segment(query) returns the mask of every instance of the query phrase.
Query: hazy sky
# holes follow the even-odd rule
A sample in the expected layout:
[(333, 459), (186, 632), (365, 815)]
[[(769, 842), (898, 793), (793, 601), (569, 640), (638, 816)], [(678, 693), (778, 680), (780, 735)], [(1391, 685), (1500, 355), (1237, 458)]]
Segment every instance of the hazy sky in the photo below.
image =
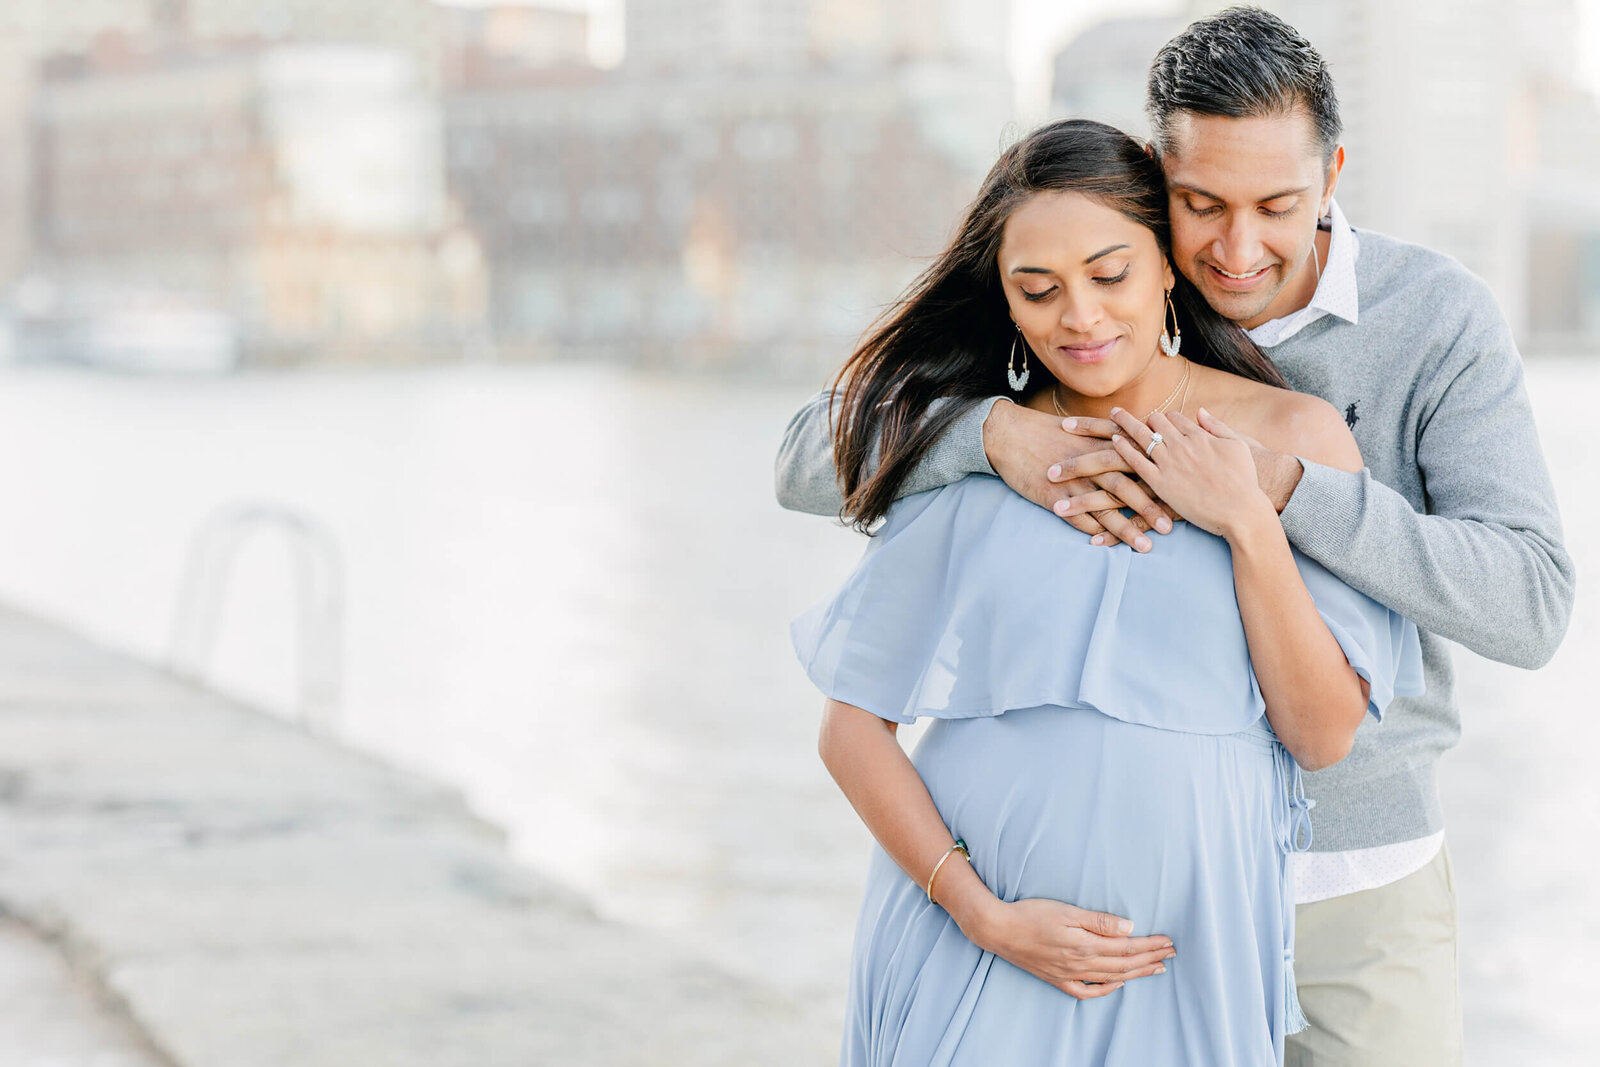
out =
[[(1013, 0), (1012, 48), (1013, 68), (1018, 82), (1019, 104), (1024, 112), (1036, 112), (1031, 117), (1041, 117), (1048, 94), (1050, 56), (1078, 32), (1102, 18), (1178, 11), (1188, 6), (1181, 0)], [(594, 16), (591, 33), (591, 53), (596, 61), (608, 65), (619, 60), (622, 49), (622, 0), (444, 0), (469, 6), (487, 3), (523, 2), (590, 10)], [(1600, 0), (1575, 0), (1579, 16), (1579, 80), (1600, 96)], [(1503, 0), (1508, 13), (1514, 10), (1516, 0)]]

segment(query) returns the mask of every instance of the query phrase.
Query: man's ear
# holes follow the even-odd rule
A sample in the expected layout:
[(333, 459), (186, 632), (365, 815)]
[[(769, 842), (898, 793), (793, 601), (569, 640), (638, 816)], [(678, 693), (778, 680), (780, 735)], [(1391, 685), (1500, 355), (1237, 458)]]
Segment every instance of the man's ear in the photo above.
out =
[(1339, 180), (1345, 161), (1345, 147), (1341, 144), (1334, 149), (1329, 161), (1325, 182), (1325, 186), (1320, 199), (1319, 217), (1326, 216), (1330, 210), (1329, 206)]

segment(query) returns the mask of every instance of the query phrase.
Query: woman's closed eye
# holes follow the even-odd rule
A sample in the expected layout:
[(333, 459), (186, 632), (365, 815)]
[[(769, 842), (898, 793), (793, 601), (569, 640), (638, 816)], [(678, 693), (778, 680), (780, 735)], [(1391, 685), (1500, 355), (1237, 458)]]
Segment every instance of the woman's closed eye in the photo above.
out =
[[(1091, 280), (1101, 285), (1108, 286), (1117, 284), (1127, 279), (1131, 266), (1124, 267), (1120, 273), (1114, 276), (1092, 276)], [(1039, 302), (1045, 300), (1057, 291), (1058, 286), (1052, 286), (1047, 289), (1039, 291), (1022, 290), (1022, 295), (1025, 300), (1032, 302)]]

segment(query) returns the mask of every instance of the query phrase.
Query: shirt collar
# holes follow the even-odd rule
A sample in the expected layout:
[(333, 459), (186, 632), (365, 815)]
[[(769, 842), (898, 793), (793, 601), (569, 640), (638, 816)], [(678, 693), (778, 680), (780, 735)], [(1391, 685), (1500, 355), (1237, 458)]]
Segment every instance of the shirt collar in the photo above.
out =
[(1318, 284), (1311, 300), (1305, 307), (1247, 330), (1253, 340), (1264, 347), (1275, 346), (1316, 320), (1331, 314), (1351, 324), (1357, 323), (1359, 307), (1356, 267), (1359, 241), (1335, 200), (1330, 199), (1328, 223), (1330, 234), (1327, 262), (1318, 273)]
[(1359, 305), (1356, 266), (1359, 243), (1357, 236), (1334, 199), (1330, 199), (1330, 238), (1327, 263), (1321, 273), (1318, 286), (1309, 305), (1335, 315), (1351, 324), (1357, 324)]

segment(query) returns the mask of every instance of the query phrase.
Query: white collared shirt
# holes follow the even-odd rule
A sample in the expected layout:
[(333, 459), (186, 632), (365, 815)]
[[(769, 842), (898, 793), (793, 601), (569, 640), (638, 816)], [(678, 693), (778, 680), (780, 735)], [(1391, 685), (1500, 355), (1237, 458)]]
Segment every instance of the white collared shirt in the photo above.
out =
[[(1305, 904), (1375, 888), (1392, 883), (1423, 868), (1437, 855), (1443, 843), (1444, 833), (1442, 829), (1431, 835), (1414, 840), (1367, 848), (1341, 851), (1294, 853), (1295, 904)], [(1314, 833), (1315, 813), (1313, 808), (1312, 816)]]
[[(1294, 858), (1296, 904), (1311, 903), (1387, 885), (1421, 869), (1437, 854), (1442, 844), (1444, 830), (1423, 838), (1376, 847), (1341, 851), (1297, 853)], [(1278, 345), (1312, 323), (1331, 314), (1353, 325), (1358, 322), (1359, 302), (1356, 269), (1359, 241), (1335, 200), (1330, 200), (1328, 223), (1330, 234), (1327, 262), (1321, 268), (1312, 300), (1303, 308), (1246, 330), (1251, 339), (1265, 350)]]

